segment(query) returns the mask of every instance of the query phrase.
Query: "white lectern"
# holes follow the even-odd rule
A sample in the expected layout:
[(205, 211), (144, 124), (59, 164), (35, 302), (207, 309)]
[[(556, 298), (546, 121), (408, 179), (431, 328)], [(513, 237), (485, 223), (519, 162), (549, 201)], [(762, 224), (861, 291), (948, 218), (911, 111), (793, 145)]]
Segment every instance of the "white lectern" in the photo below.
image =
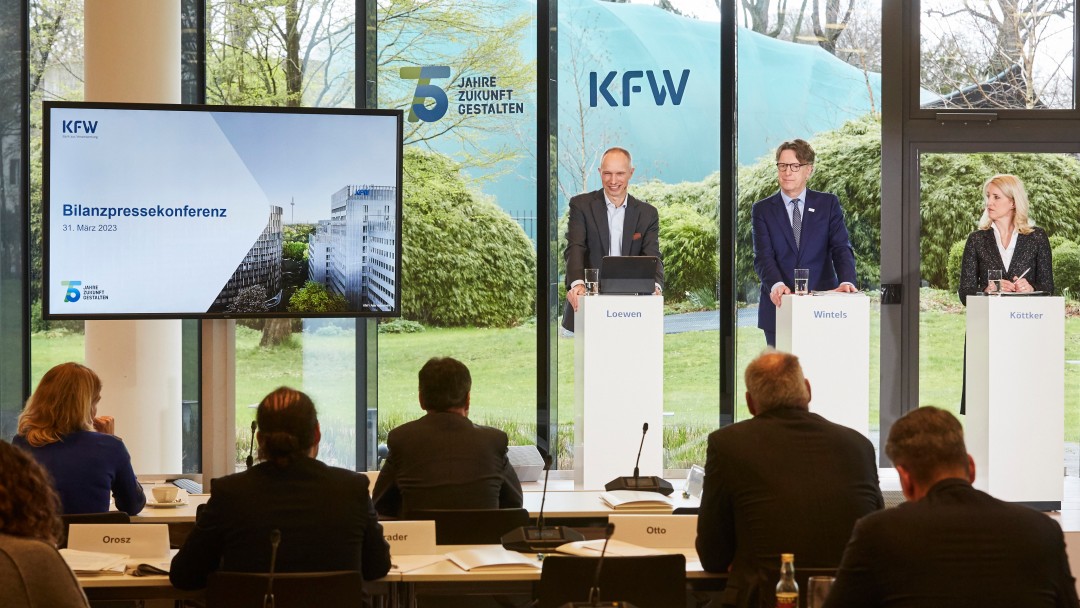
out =
[(827, 293), (806, 296), (785, 295), (776, 313), (776, 349), (798, 355), (805, 376), (811, 384), (812, 399), (810, 410), (835, 423), (844, 425), (869, 437), (869, 298), (863, 293)]
[(644, 423), (650, 425), (641, 454), (640, 471), (641, 476), (663, 476), (663, 298), (659, 296), (596, 295), (581, 298), (575, 317), (575, 427), (574, 431), (575, 489), (603, 490), (606, 483), (617, 477), (632, 475)]
[(966, 445), (976, 464), (975, 486), (1002, 500), (1027, 503), (1045, 510), (1058, 510), (1063, 496), (1064, 422), (1064, 299), (1059, 297), (1003, 296), (969, 296), (967, 300), (966, 363), (966, 417), (964, 421)]

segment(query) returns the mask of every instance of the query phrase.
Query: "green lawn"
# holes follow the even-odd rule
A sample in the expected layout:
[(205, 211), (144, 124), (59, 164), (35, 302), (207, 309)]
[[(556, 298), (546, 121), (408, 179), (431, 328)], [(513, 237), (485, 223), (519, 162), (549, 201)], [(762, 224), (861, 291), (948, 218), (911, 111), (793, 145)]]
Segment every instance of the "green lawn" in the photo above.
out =
[[(421, 415), (416, 397), (418, 368), (431, 356), (453, 356), (466, 362), (473, 375), (472, 418), (506, 429), (516, 441), (530, 441), (535, 432), (536, 356), (534, 327), (526, 326), (508, 329), (430, 329), (416, 334), (382, 334), (378, 336), (379, 368), (377, 383), (381, 438), (391, 427)], [(245, 429), (255, 413), (251, 406), (279, 385), (291, 385), (312, 395), (328, 434), (349, 445), (355, 425), (354, 398), (355, 337), (351, 331), (328, 329), (295, 334), (290, 345), (269, 349), (258, 347), (260, 332), (237, 327), (237, 424), (241, 443), (247, 444)], [(665, 394), (667, 466), (675, 469), (704, 459), (704, 436), (718, 426), (719, 372), (718, 332), (702, 331), (665, 336)], [(920, 314), (920, 404), (941, 406), (956, 411), (960, 392), (964, 326), (963, 309), (931, 306)], [(34, 383), (51, 364), (69, 360), (83, 361), (83, 335), (59, 333), (32, 335)], [(557, 338), (559, 419), (567, 436), (573, 419), (573, 338)], [(752, 326), (737, 329), (737, 421), (749, 417), (742, 399), (742, 369), (765, 345), (761, 332)], [(1080, 440), (1080, 364), (1066, 363), (1066, 440)], [(871, 310), (870, 417), (872, 429), (878, 426), (879, 390), (879, 313), (875, 302)], [(1080, 361), (1080, 318), (1066, 319), (1066, 361)], [(941, 299), (943, 294), (924, 292), (924, 298)]]

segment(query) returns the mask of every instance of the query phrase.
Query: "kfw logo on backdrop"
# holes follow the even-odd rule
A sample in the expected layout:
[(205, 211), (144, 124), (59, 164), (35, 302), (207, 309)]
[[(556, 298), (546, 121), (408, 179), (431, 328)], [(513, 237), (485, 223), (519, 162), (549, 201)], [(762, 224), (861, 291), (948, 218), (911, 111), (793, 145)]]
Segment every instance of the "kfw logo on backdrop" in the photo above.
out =
[[(446, 113), (449, 106), (449, 100), (446, 92), (438, 86), (430, 84), (432, 78), (449, 78), (451, 74), (450, 66), (418, 66), (400, 68), (400, 78), (408, 80), (417, 80), (417, 84), (408, 116), (408, 122), (417, 122), (421, 120), (425, 122), (434, 122), (442, 118)], [(425, 104), (426, 99), (434, 100), (434, 107), (428, 108)]]
[(81, 292), (78, 288), (82, 285), (82, 281), (61, 281), (61, 285), (67, 288), (65, 295), (64, 302), (76, 302), (80, 300), (81, 296)]
[(589, 85), (590, 107), (597, 107), (601, 98), (611, 107), (627, 107), (631, 105), (631, 96), (642, 93), (643, 89), (642, 79), (647, 80), (653, 100), (657, 106), (664, 106), (670, 93), (671, 104), (678, 107), (681, 103), (690, 74), (690, 69), (683, 69), (677, 85), (676, 85), (671, 71), (665, 69), (660, 72), (662, 81), (654, 70), (631, 70), (623, 72), (621, 76), (621, 100), (614, 97), (610, 88), (619, 76), (618, 71), (609, 71), (601, 80), (599, 72), (589, 72)]

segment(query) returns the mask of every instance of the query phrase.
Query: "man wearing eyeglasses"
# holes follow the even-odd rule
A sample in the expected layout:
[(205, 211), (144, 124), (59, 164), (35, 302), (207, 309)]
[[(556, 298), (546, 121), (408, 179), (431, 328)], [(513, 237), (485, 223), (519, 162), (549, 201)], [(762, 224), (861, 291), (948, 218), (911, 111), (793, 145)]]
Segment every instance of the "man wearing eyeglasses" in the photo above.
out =
[(752, 211), (752, 221), (755, 269), (761, 281), (757, 326), (764, 331), (768, 346), (775, 346), (775, 314), (783, 295), (792, 293), (794, 268), (809, 268), (809, 288), (814, 291), (834, 290), (844, 292), (856, 292), (855, 258), (837, 195), (809, 190), (806, 185), (814, 170), (815, 152), (808, 142), (801, 139), (781, 143), (776, 152), (779, 192), (754, 204)]

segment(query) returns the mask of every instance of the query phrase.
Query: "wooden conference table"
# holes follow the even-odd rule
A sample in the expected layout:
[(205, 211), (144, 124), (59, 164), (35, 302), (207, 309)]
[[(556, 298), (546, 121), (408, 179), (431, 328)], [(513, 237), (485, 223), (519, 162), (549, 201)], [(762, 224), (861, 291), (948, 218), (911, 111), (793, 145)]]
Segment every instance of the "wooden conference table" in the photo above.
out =
[[(620, 512), (605, 505), (600, 499), (600, 491), (575, 491), (571, 480), (560, 480), (550, 483), (544, 507), (545, 520), (550, 520), (552, 524), (578, 520), (568, 524), (581, 523), (586, 525), (599, 520), (604, 520), (612, 513)], [(131, 519), (134, 523), (194, 523), (197, 507), (210, 499), (208, 494), (187, 495), (185, 505), (169, 508), (145, 508)], [(541, 484), (533, 482), (523, 484), (524, 506), (534, 518), (539, 514), (542, 499)], [(676, 490), (671, 496), (674, 508), (697, 508), (700, 502), (696, 497), (684, 498), (681, 493), (681, 480), (676, 484)], [(635, 510), (634, 513), (670, 513), (670, 508), (644, 511)]]
[[(411, 606), (416, 595), (428, 592), (464, 592), (490, 594), (531, 594), (533, 585), (540, 579), (541, 569), (524, 569), (512, 571), (464, 571), (447, 559), (444, 554), (465, 549), (482, 548), (484, 545), (441, 545), (437, 547), (439, 554), (398, 556), (393, 558), (394, 566), (385, 577), (366, 584), (369, 592), (391, 606)], [(197, 599), (203, 596), (203, 591), (181, 591), (172, 587), (167, 576), (96, 575), (76, 577), (90, 600), (150, 599)], [(659, 550), (668, 553), (678, 553), (685, 556), (687, 578), (689, 582), (725, 578), (703, 571), (694, 548), (673, 548)]]

